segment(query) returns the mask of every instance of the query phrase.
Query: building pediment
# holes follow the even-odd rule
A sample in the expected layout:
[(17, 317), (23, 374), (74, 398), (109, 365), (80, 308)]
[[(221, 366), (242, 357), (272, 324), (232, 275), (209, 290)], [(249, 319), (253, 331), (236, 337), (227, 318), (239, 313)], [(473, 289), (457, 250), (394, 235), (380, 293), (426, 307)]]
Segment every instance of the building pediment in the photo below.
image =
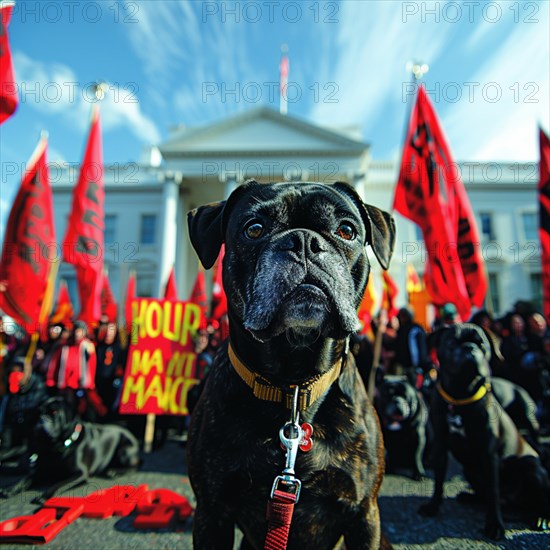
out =
[(201, 155), (222, 155), (244, 153), (248, 155), (260, 154), (265, 155), (281, 154), (294, 155), (302, 152), (336, 154), (359, 155), (367, 151), (368, 144), (337, 131), (317, 126), (291, 116), (283, 115), (271, 109), (262, 107), (235, 116), (214, 124), (202, 127), (179, 130), (168, 140), (158, 147), (165, 159)]

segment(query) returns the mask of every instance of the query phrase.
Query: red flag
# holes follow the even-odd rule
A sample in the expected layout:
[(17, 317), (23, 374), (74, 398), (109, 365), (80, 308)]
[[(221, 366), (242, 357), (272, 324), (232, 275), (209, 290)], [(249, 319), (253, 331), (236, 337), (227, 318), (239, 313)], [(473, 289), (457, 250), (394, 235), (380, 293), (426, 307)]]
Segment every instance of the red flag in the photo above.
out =
[(10, 0), (5, 0), (0, 2), (0, 124), (9, 118), (16, 110), (18, 103), (17, 85), (15, 79), (12, 61), (7, 28), (11, 18), (14, 2)]
[(204, 269), (200, 265), (197, 275), (189, 300), (190, 301), (199, 305), (203, 313), (203, 317), (206, 319), (208, 316), (208, 300), (206, 292), (206, 286)]
[(425, 274), (426, 285), (434, 303), (438, 306), (451, 302), (456, 304), (463, 319), (468, 319), (472, 305), (481, 308), (487, 289), (487, 283), (480, 250), (478, 232), (470, 203), (436, 113), (423, 86), (420, 86), (416, 103), (412, 112), (402, 158), (401, 168), (394, 199), (394, 208), (403, 215), (419, 225), (422, 230), (428, 254), (428, 263)]
[(550, 323), (550, 140), (543, 130), (539, 128), (540, 155), (538, 193), (539, 199), (539, 236), (541, 244), (542, 279), (543, 295), (543, 310), (546, 318)]
[(165, 288), (164, 298), (170, 300), (174, 300), (174, 301), (178, 300), (178, 295), (175, 276), (175, 271), (174, 266), (172, 266)]
[(101, 311), (102, 315), (106, 315), (109, 322), (114, 323), (116, 322), (117, 314), (117, 305), (112, 292), (107, 274), (108, 273), (104, 272), (102, 278), (101, 307)]
[(53, 206), (47, 161), (47, 138), (42, 138), (30, 161), (11, 209), (7, 224), (0, 264), (0, 278), (6, 291), (0, 293), (0, 308), (24, 327), (30, 334), (38, 331), (40, 322), (44, 324), (50, 312), (56, 270), (58, 263), (50, 259), (49, 254), (50, 247), (55, 248), (55, 231), (53, 219)]
[(60, 283), (56, 308), (50, 319), (50, 324), (61, 323), (71, 323), (74, 317), (74, 311), (66, 283), (63, 279)]
[(213, 319), (218, 320), (222, 318), (227, 312), (227, 300), (223, 286), (222, 273), (222, 266), (225, 250), (224, 245), (222, 245), (218, 259), (214, 269), (215, 269), (215, 273), (213, 285), (211, 315), (209, 316)]
[(98, 320), (101, 314), (101, 299), (104, 243), (104, 198), (103, 161), (99, 110), (94, 108), (92, 114), (92, 122), (78, 181), (73, 193), (72, 209), (63, 243), (64, 257), (65, 261), (75, 266), (77, 278), (81, 308), (78, 318), (92, 324)]
[(131, 306), (132, 302), (136, 296), (136, 274), (134, 270), (131, 270), (128, 278), (126, 295), (125, 302), (125, 309), (126, 327), (129, 334), (131, 333), (132, 317), (132, 308)]
[(386, 310), (388, 313), (389, 320), (397, 315), (398, 310), (395, 304), (395, 300), (399, 291), (398, 286), (390, 275), (388, 271), (382, 271), (383, 285), (383, 295), (381, 308)]

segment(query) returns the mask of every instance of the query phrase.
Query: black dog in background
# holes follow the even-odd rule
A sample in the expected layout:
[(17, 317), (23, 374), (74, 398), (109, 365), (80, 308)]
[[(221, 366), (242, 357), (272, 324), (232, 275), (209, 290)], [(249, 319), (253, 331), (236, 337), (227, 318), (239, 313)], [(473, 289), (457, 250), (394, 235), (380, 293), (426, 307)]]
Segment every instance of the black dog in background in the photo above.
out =
[(463, 467), (465, 476), (477, 495), (486, 502), (485, 534), (492, 539), (502, 539), (505, 531), (501, 510), (501, 501), (518, 507), (528, 513), (536, 528), (544, 530), (550, 528), (550, 479), (533, 447), (522, 437), (514, 423), (490, 390), (490, 371), (488, 361), (490, 354), (490, 347), (486, 337), (478, 325), (462, 324), (443, 329), (436, 333), (437, 353), (440, 364), (439, 377), (433, 397), (430, 415), (434, 430), (434, 448), (433, 455), (435, 479), (434, 493), (430, 502), (420, 508), (419, 513), (429, 516), (436, 516), (442, 501), (443, 487), (447, 466), (447, 451), (450, 450)]
[(0, 496), (10, 497), (34, 486), (49, 486), (34, 502), (42, 503), (56, 493), (66, 491), (87, 481), (90, 477), (103, 475), (110, 476), (118, 470), (137, 468), (140, 464), (139, 443), (132, 433), (124, 428), (114, 425), (102, 425), (82, 422), (72, 416), (69, 408), (64, 399), (57, 397), (49, 399), (41, 408), (39, 418), (34, 429), (31, 445), (32, 456), (29, 473), (14, 485), (0, 491)]
[(492, 377), (491, 382), (491, 390), (497, 400), (511, 418), (520, 432), (527, 440), (532, 445), (538, 450), (538, 440), (540, 427), (536, 416), (537, 406), (535, 402), (526, 390), (520, 386), (504, 378)]
[(421, 394), (410, 384), (406, 376), (386, 375), (378, 388), (379, 395), (376, 406), (380, 418), (386, 451), (386, 472), (393, 472), (400, 467), (410, 469), (414, 479), (419, 480), (424, 476), (423, 456), (426, 447), (428, 416), (428, 409)]
[(29, 450), (29, 445), (33, 438), (33, 431), (40, 414), (40, 408), (48, 399), (48, 394), (44, 383), (41, 377), (33, 373), (26, 382), (22, 384), (25, 359), (22, 355), (14, 358), (9, 368), (8, 382), (9, 386), (9, 393), (4, 397), (6, 401), (5, 410), (4, 420), (1, 424), (0, 443), (0, 465), (17, 460), (23, 462)]

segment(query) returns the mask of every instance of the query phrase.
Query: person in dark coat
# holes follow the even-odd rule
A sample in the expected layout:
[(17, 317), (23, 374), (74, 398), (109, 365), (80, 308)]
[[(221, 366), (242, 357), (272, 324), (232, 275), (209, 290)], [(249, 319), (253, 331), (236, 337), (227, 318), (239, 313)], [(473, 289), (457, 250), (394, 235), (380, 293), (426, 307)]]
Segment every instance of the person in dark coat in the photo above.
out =
[(414, 322), (414, 318), (412, 310), (408, 308), (401, 308), (398, 313), (399, 326), (394, 344), (395, 355), (394, 362), (397, 368), (400, 368), (407, 377), (412, 386), (418, 389), (422, 386), (424, 377), (428, 372), (431, 367), (431, 363), (428, 351), (426, 332), (420, 325)]
[(103, 420), (108, 421), (112, 420), (116, 415), (119, 393), (121, 389), (123, 375), (127, 355), (121, 344), (117, 327), (115, 323), (109, 322), (102, 339), (98, 343), (96, 347), (97, 362), (95, 378), (96, 390), (103, 403), (108, 411)]

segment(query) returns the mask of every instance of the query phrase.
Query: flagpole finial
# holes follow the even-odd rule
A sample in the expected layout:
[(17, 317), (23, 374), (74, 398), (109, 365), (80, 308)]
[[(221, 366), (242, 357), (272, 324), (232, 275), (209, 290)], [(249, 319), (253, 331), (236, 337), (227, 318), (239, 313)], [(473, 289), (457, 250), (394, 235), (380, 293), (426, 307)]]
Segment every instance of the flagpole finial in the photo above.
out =
[(94, 92), (96, 99), (99, 101), (103, 100), (108, 89), (108, 87), (107, 83), (102, 81), (97, 81), (92, 88)]
[(416, 80), (421, 80), (425, 74), (429, 71), (429, 65), (421, 61), (415, 60), (415, 61), (407, 63), (405, 68), (407, 72), (412, 74)]
[(49, 132), (46, 130), (42, 130), (40, 133), (40, 140), (47, 140), (49, 137)]
[(284, 43), (282, 44), (281, 45), (281, 53), (285, 54), (288, 53), (289, 48), (288, 45), (289, 44)]

